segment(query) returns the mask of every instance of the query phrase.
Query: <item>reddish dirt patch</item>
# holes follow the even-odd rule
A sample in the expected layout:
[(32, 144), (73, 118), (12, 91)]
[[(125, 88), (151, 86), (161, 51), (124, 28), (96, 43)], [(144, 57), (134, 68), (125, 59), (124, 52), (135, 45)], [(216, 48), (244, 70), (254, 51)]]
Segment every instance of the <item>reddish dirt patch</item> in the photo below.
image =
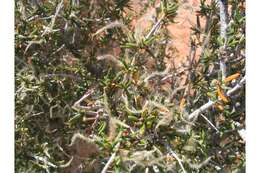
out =
[[(177, 51), (171, 55), (171, 61), (174, 61), (175, 66), (179, 66), (183, 62), (184, 62), (189, 54), (190, 50), (190, 41), (191, 27), (196, 24), (196, 11), (199, 10), (200, 0), (183, 0), (179, 2), (179, 6), (175, 20), (176, 23), (168, 24), (167, 28), (172, 38), (172, 42), (169, 46), (169, 49), (173, 48)], [(151, 22), (153, 14), (155, 16), (155, 7), (148, 7), (145, 11), (143, 15), (139, 15), (145, 8), (148, 4), (146, 0), (145, 1), (139, 0), (132, 0), (131, 2), (133, 11), (128, 11), (127, 13), (136, 17), (133, 21), (132, 24), (135, 30), (141, 30), (139, 34), (143, 31), (144, 32)], [(197, 58), (199, 54), (199, 51), (197, 51)], [(156, 2), (158, 3), (161, 1), (157, 0)], [(203, 27), (203, 20), (202, 25)]]

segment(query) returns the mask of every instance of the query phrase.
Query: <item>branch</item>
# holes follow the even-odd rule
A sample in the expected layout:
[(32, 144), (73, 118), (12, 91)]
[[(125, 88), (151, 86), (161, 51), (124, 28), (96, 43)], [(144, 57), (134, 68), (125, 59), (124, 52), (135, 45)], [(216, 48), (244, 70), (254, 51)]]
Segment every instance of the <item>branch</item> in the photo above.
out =
[[(194, 119), (193, 118), (198, 116), (198, 115), (212, 107), (215, 103), (216, 101), (209, 100), (208, 103), (207, 103), (203, 105), (199, 108), (187, 116), (188, 120)], [(229, 96), (230, 96), (235, 92), (242, 88), (243, 86), (244, 83), (245, 85), (245, 75), (238, 84), (233, 88), (227, 91), (226, 95)]]
[(142, 114), (146, 109), (149, 103), (147, 100), (141, 110), (137, 110), (133, 108), (132, 109), (129, 107), (129, 103), (127, 97), (123, 95), (122, 96), (123, 100), (125, 104), (126, 110), (131, 113), (136, 114)]
[(147, 76), (144, 80), (145, 83), (148, 83), (148, 80), (156, 76), (164, 76), (168, 74), (169, 74), (169, 72), (171, 67), (172, 66), (168, 65), (165, 70), (161, 72), (159, 71), (154, 72)]
[(245, 75), (238, 84), (233, 88), (227, 91), (227, 96), (231, 96), (233, 93), (242, 88), (242, 85), (244, 85), (246, 80)]
[(205, 166), (211, 161), (212, 157), (211, 155), (210, 157), (209, 157), (205, 160), (198, 164), (194, 164), (190, 162), (190, 160), (187, 161), (187, 162), (190, 167), (190, 168), (195, 169), (199, 171), (201, 168)]
[(217, 132), (218, 134), (219, 132), (219, 131), (214, 125), (205, 115), (201, 114), (202, 117), (214, 128)]
[(194, 118), (195, 117), (196, 117), (201, 113), (207, 110), (212, 107), (215, 103), (216, 102), (214, 102), (210, 100), (209, 99), (208, 103), (205, 104), (199, 108), (189, 115), (188, 116), (188, 120), (190, 120)]
[(112, 22), (105, 26), (100, 29), (93, 34), (93, 37), (109, 29), (116, 28), (122, 28), (127, 30), (128, 31), (127, 27), (121, 22), (116, 20), (117, 21)]
[(41, 36), (42, 38), (45, 34), (53, 32), (53, 28), (55, 24), (56, 19), (59, 13), (63, 7), (64, 6), (63, 4), (63, 0), (61, 0), (61, 1), (56, 8), (56, 11), (53, 17), (52, 18), (51, 22), (49, 24), (45, 29)]
[(169, 143), (165, 142), (164, 144), (167, 150), (170, 154), (171, 156), (175, 158), (178, 162), (180, 166), (184, 173), (187, 173), (182, 163), (183, 162), (171, 148)]
[[(225, 55), (226, 51), (227, 32), (227, 26), (228, 10), (227, 11), (228, 5), (227, 7), (228, 3), (227, 0), (218, 0), (219, 7), (220, 21), (220, 38), (224, 40), (224, 44), (220, 49), (220, 56), (223, 54)], [(222, 73), (222, 80), (224, 80), (227, 75), (226, 68), (225, 59), (226, 58), (220, 57), (220, 65), (220, 69)]]
[(227, 0), (218, 0), (219, 7), (220, 19), (220, 34), (221, 38), (227, 39), (227, 29), (228, 23), (227, 25), (228, 16), (228, 12), (227, 7), (228, 9), (228, 4)]
[(101, 173), (106, 173), (108, 168), (109, 168), (109, 167), (113, 162), (115, 158), (116, 154), (117, 150), (118, 151), (120, 144), (120, 142), (116, 144), (115, 148), (115, 152), (113, 153), (108, 161), (102, 170)]
[(164, 18), (164, 14), (155, 24), (150, 31), (146, 36), (145, 38), (146, 40), (150, 38), (159, 28), (160, 27), (162, 22)]
[(92, 94), (94, 93), (94, 89), (93, 88), (89, 90), (77, 101), (76, 101), (72, 107), (74, 109), (78, 111), (80, 110), (85, 111), (86, 114), (92, 116), (98, 116), (99, 112), (99, 111), (96, 112), (94, 111), (89, 110), (95, 108), (100, 108), (100, 106), (96, 105), (94, 106), (96, 107), (90, 106), (85, 106), (81, 105), (81, 101), (82, 102)]

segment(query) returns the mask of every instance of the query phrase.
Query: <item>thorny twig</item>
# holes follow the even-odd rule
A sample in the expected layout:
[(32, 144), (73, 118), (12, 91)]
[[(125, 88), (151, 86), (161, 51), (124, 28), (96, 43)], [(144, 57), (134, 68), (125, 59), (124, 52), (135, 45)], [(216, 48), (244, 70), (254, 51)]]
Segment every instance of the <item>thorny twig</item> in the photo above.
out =
[(235, 92), (241, 88), (242, 88), (242, 85), (245, 84), (246, 79), (244, 76), (239, 83), (234, 87), (231, 89), (227, 91), (227, 96), (230, 96)]
[(220, 19), (220, 34), (222, 38), (227, 39), (227, 28), (228, 24), (227, 26), (228, 15), (227, 6), (228, 4), (227, 0), (217, 0), (219, 5)]
[[(168, 135), (168, 130), (175, 129), (175, 132), (180, 133), (185, 133), (185, 135), (190, 131), (190, 128), (182, 129), (178, 128), (183, 125), (183, 123), (187, 123), (191, 127), (192, 122), (186, 120), (186, 121), (183, 121), (183, 115), (186, 114), (186, 110), (181, 112), (175, 107), (176, 101), (178, 101), (180, 97), (190, 92), (187, 92), (191, 84), (196, 82), (191, 81), (187, 84), (187, 81), (184, 84), (180, 84), (178, 77), (183, 74), (186, 75), (186, 70), (191, 70), (191, 72), (195, 72), (196, 69), (194, 60), (196, 54), (195, 49), (196, 49), (195, 45), (192, 45), (190, 57), (192, 57), (189, 65), (180, 66), (173, 69), (176, 70), (176, 74), (168, 69), (169, 71), (167, 71), (167, 67), (165, 71), (157, 72), (154, 73), (149, 71), (143, 66), (139, 68), (139, 61), (143, 59), (143, 54), (139, 55), (140, 52), (138, 51), (126, 49), (126, 59), (124, 64), (127, 68), (129, 67), (129, 69), (133, 67), (139, 69), (137, 77), (133, 75), (135, 74), (130, 72), (124, 75), (124, 78), (121, 80), (121, 76), (119, 80), (114, 80), (112, 76), (108, 75), (109, 80), (111, 79), (116, 86), (114, 90), (110, 92), (110, 87), (108, 87), (109, 96), (111, 99), (107, 97), (106, 92), (107, 90), (106, 84), (104, 91), (104, 95), (106, 96), (103, 102), (99, 100), (100, 93), (94, 94), (98, 96), (98, 100), (95, 101), (100, 101), (100, 104), (96, 102), (93, 104), (87, 101), (89, 98), (88, 98), (94, 91), (92, 90), (87, 92), (72, 107), (78, 110), (79, 109), (83, 110), (84, 112), (88, 112), (89, 115), (94, 115), (85, 119), (93, 121), (92, 130), (98, 126), (101, 125), (100, 128), (114, 126), (112, 128), (116, 129), (113, 133), (117, 133), (116, 130), (121, 130), (121, 128), (124, 135), (128, 135), (126, 137), (129, 138), (131, 142), (128, 149), (128, 142), (127, 145), (122, 146), (122, 149), (127, 150), (130, 149), (131, 151), (141, 150), (144, 154), (139, 154), (144, 156), (147, 151), (143, 149), (146, 149), (147, 145), (153, 146), (154, 144), (162, 135), (164, 135), (164, 132), (167, 132)], [(110, 12), (108, 13), (102, 9), (102, 15), (101, 16), (98, 14), (96, 15), (93, 13), (89, 17), (102, 17), (100, 19), (85, 19), (85, 17), (79, 16), (81, 12), (81, 8), (72, 8), (72, 12), (70, 8), (67, 8), (68, 4), (66, 4), (65, 12), (66, 14), (72, 13), (70, 15), (74, 17), (73, 20), (76, 20), (85, 23), (87, 27), (91, 27), (86, 30), (80, 27), (79, 31), (81, 34), (81, 29), (84, 31), (84, 35), (98, 36), (101, 35), (108, 30), (107, 29), (116, 28), (124, 29), (125, 25), (122, 23), (122, 27), (120, 22), (121, 20), (115, 16), (116, 19), (118, 20), (110, 22), (111, 17), (109, 17)], [(193, 156), (185, 151), (182, 151), (180, 154), (176, 149), (171, 146), (168, 142), (168, 148), (163, 146), (159, 146), (160, 148), (162, 147), (167, 150), (167, 154), (170, 153), (174, 158), (174, 165), (177, 164), (179, 171), (183, 171), (185, 172), (184, 166), (189, 166), (187, 164), (189, 164), (192, 169), (199, 169), (210, 161), (211, 157), (199, 164), (193, 164), (194, 160), (191, 158)], [(51, 12), (50, 16), (49, 13), (43, 14), (43, 16), (49, 16), (45, 18), (40, 18), (40, 20), (49, 20), (50, 22), (40, 28), (44, 28), (43, 36), (45, 34), (46, 35), (55, 33), (57, 30), (54, 30), (57, 22), (61, 17), (67, 20), (70, 20), (70, 18), (64, 18), (63, 15), (61, 16), (59, 11), (64, 9), (60, 7), (61, 9), (59, 9), (59, 5), (63, 6), (64, 5), (59, 3), (65, 0), (59, 0), (57, 3), (53, 3), (56, 7), (54, 7), (54, 12)], [(171, 91), (171, 95), (166, 95), (171, 97), (171, 102), (168, 97), (164, 97), (166, 94), (161, 94), (158, 88), (158, 92), (153, 92), (154, 90), (151, 92), (145, 88), (144, 91), (138, 89), (143, 87), (144, 80), (147, 83), (155, 78), (161, 78), (158, 81), (167, 83), (171, 77), (172, 89), (167, 86), (167, 94)], [(105, 159), (103, 158), (109, 150), (111, 153), (107, 156), (103, 165), (104, 167), (101, 173), (112, 172), (113, 164), (117, 158), (120, 142), (116, 142), (113, 150), (111, 151), (109, 146), (104, 146), (102, 149), (105, 153), (94, 159), (98, 159), (99, 161)], [(211, 41), (216, 41), (210, 39), (215, 36), (216, 32), (212, 32), (215, 31), (215, 25), (213, 24), (213, 29), (205, 29), (207, 32), (204, 33), (208, 33), (205, 37), (202, 47), (201, 56), (208, 52), (211, 53)], [(151, 165), (155, 172), (164, 171), (158, 168), (157, 166), (165, 170), (164, 168), (169, 168), (168, 165), (165, 165), (163, 160), (160, 164), (159, 161), (162, 158), (156, 159), (158, 157), (158, 154), (154, 155), (154, 159), (147, 161), (149, 167), (145, 167), (147, 172), (152, 172)], [(156, 21), (152, 25), (147, 35), (144, 35), (144, 39), (149, 39), (160, 32), (160, 30), (164, 26), (164, 22), (168, 22), (163, 20), (163, 17), (159, 16), (159, 20)], [(215, 104), (213, 101), (209, 101), (210, 102), (202, 106), (196, 111), (189, 115), (187, 112), (188, 118), (195, 122), (197, 118), (202, 112), (208, 109)], [(107, 129), (98, 130), (98, 132), (102, 132), (100, 137), (99, 134), (97, 136), (95, 134), (97, 130), (92, 131), (94, 133), (91, 136), (95, 138), (95, 141), (104, 141), (114, 138), (110, 138), (110, 132), (107, 133)], [(47, 74), (47, 75), (41, 75), (45, 73), (40, 72), (40, 78), (42, 76), (45, 83), (45, 78), (47, 83), (50, 77), (61, 77), (64, 78), (65, 77), (68, 78), (78, 79), (79, 77), (77, 75), (70, 75), (70, 74)], [(111, 63), (115, 62), (115, 64), (122, 66), (121, 61), (118, 61), (117, 58), (107, 53), (97, 57), (97, 60), (108, 60)], [(158, 126), (155, 126), (158, 121), (158, 124), (164, 121), (169, 125), (165, 127), (165, 131), (163, 129), (162, 132), (155, 135), (155, 137), (149, 137), (155, 134), (153, 130), (154, 128), (156, 129)], [(53, 50), (53, 53), (46, 53), (53, 56), (58, 56), (58, 53), (62, 51), (65, 45), (51, 45), (50, 50)], [(148, 114), (143, 114), (138, 122), (132, 121), (126, 117), (134, 112), (134, 114), (142, 114), (144, 111), (148, 111)], [(95, 49), (100, 49), (94, 46), (93, 50), (92, 47), (88, 50), (88, 47), (81, 49), (81, 46), (77, 47), (77, 50), (74, 51), (85, 52), (85, 51), (90, 51), (91, 55), (96, 56), (97, 54)], [(233, 93), (237, 92), (244, 82), (243, 79), (239, 82), (239, 84), (227, 92), (227, 95), (235, 95)], [(31, 41), (27, 47), (25, 53), (32, 44), (42, 44), (43, 43), (52, 44), (52, 42), (48, 42), (43, 39), (39, 41)], [(107, 83), (106, 78), (103, 79), (103, 76), (99, 78), (98, 80), (92, 81), (92, 78), (86, 82), (93, 82), (99, 85), (99, 82)], [(57, 64), (56, 61), (51, 61), (47, 70), (50, 70), (49, 67), (54, 68), (52, 71), (60, 71), (60, 68), (56, 70), (55, 66)], [(150, 44), (147, 45), (147, 51), (157, 49), (157, 42), (152, 43), (150, 48)], [(95, 23), (100, 22), (100, 21), (109, 21), (106, 23), (106, 26), (100, 29), (99, 26), (96, 26)], [(226, 76), (225, 61), (224, 64), (220, 63), (220, 67), (223, 74), (222, 77)], [(75, 33), (73, 29), (77, 25), (72, 23), (71, 27), (73, 34), (73, 40), (75, 38), (75, 41), (77, 41), (76, 30)], [(21, 92), (27, 92), (27, 87), (29, 87), (22, 82), (21, 88), (19, 89)], [(175, 138), (177, 144), (186, 143), (186, 135), (184, 140), (181, 138)], [(112, 38), (118, 39), (121, 42), (123, 39), (121, 37), (117, 37), (117, 32), (111, 32)], [(99, 38), (97, 44), (94, 45), (102, 45), (102, 48), (104, 43), (104, 47), (109, 46), (105, 44), (106, 40), (101, 39), (101, 43)], [(218, 61), (224, 60), (225, 56), (221, 57), (222, 55), (221, 53), (225, 53), (226, 49), (225, 46), (223, 50), (225, 51), (221, 52), (222, 44), (220, 48), (220, 55)], [(82, 86), (79, 87), (73, 87), (73, 91), (70, 93), (71, 90), (67, 93), (74, 94), (74, 92), (79, 92)], [(223, 27), (224, 25), (221, 25), (222, 29), (221, 34), (224, 38), (226, 37), (226, 27)], [(218, 131), (218, 129), (204, 115), (200, 115), (205, 118), (213, 128)], [(212, 15), (206, 15), (210, 20), (213, 20), (215, 10), (210, 10)], [(93, 0), (90, 2), (90, 6), (102, 5), (96, 2), (96, 0)], [(122, 89), (121, 84), (126, 87), (128, 95), (122, 94), (123, 91)], [(196, 105), (190, 105), (190, 100), (191, 98), (185, 99), (189, 107), (196, 106)], [(128, 85), (127, 81), (136, 78), (133, 86), (132, 83)], [(145, 127), (145, 133), (142, 135), (139, 134), (142, 127)], [(84, 42), (91, 44), (91, 41), (96, 41), (96, 40), (91, 40), (87, 38)], [(129, 135), (128, 130), (126, 131), (122, 129), (130, 129), (133, 135)], [(104, 125), (108, 126), (103, 126), (103, 123), (101, 124), (98, 123), (101, 119), (104, 120)], [(71, 130), (74, 130), (74, 126), (69, 126), (69, 134)], [(85, 61), (79, 61), (80, 65), (84, 65), (85, 68)], [(187, 163), (186, 157), (191, 158), (190, 163)], [(205, 155), (209, 153), (206, 153), (203, 148), (197, 152), (205, 152)], [(214, 0), (221, 3), (228, 0)], [(220, 14), (220, 23), (223, 21), (222, 14)], [(138, 98), (140, 95), (140, 99), (133, 99), (133, 97), (136, 98), (134, 95), (138, 95)], [(27, 34), (21, 33), (21, 38), (18, 39), (25, 39), (22, 36)], [(54, 107), (50, 109), (50, 117), (52, 117), (52, 110)], [(196, 94), (201, 94), (201, 90), (198, 90), (198, 93), (195, 90)], [(92, 8), (88, 8), (96, 12), (95, 7)], [(156, 56), (156, 58), (164, 58), (164, 56)], [(40, 99), (49, 100), (46, 98), (41, 96)], [(153, 125), (151, 127), (148, 127), (148, 122)], [(41, 31), (39, 35), (37, 35), (37, 40), (42, 33)], [(53, 35), (52, 39), (56, 39), (56, 35)], [(88, 73), (88, 71), (82, 71), (83, 74)], [(214, 144), (211, 146), (215, 150), (215, 145)], [(107, 117), (109, 117), (109, 123), (107, 123)], [(113, 141), (121, 141), (122, 138)], [(144, 146), (142, 138), (144, 138), (145, 145)], [(116, 115), (113, 114), (115, 108)], [(166, 138), (171, 138), (171, 136), (166, 136)], [(28, 88), (28, 91), (34, 89)], [(120, 128), (116, 128), (116, 126), (121, 126)], [(133, 165), (131, 161), (129, 166)], [(49, 106), (51, 104), (46, 101)], [(144, 54), (146, 59), (147, 54)], [(197, 78), (196, 73), (194, 78)], [(210, 77), (210, 74), (205, 74)], [(202, 141), (207, 140), (207, 139), (202, 139)], [(121, 49), (123, 53), (125, 50)], [(182, 90), (186, 89), (184, 93)], [(21, 102), (23, 107), (23, 100)], [(106, 134), (103, 135), (104, 130)], [(112, 9), (109, 6), (108, 9)], [(30, 20), (34, 20), (32, 17)], [(208, 51), (204, 51), (206, 48)], [(75, 58), (81, 58), (81, 56)], [(53, 65), (52, 62), (56, 62)], [(77, 66), (75, 68), (81, 68)], [(145, 75), (141, 75), (143, 72)], [(203, 75), (201, 72), (199, 75)], [(102, 83), (101, 87), (103, 87), (103, 83)], [(18, 114), (22, 114), (19, 111)], [(176, 113), (177, 116), (173, 116)], [(243, 131), (241, 131), (243, 137)], [(162, 165), (156, 165), (157, 163)], [(186, 163), (185, 165), (183, 165), (185, 161)], [(225, 35), (222, 33), (224, 31)], [(189, 80), (190, 78), (184, 80)], [(202, 81), (202, 86), (204, 81)], [(29, 112), (32, 113), (36, 111)], [(160, 119), (161, 117), (165, 119)], [(23, 150), (24, 148), (18, 150)], [(67, 9), (70, 9), (68, 12)], [(46, 24), (43, 22), (43, 25)], [(198, 62), (199, 65), (201, 62)], [(179, 70), (179, 67), (182, 71)], [(139, 85), (139, 82), (142, 83)], [(94, 111), (91, 111), (92, 108)], [(194, 159), (197, 160), (197, 157)], [(57, 3), (59, 4), (57, 7)], [(88, 3), (83, 5), (87, 5)], [(21, 32), (19, 28), (19, 32)], [(112, 74), (114, 74), (114, 70)], [(205, 90), (207, 86), (205, 86)], [(23, 95), (28, 93), (24, 93)], [(93, 98), (94, 100), (97, 98)], [(127, 123), (130, 122), (129, 125)], [(146, 136), (148, 136), (146, 140)], [(66, 153), (62, 153), (66, 155)], [(206, 168), (206, 172), (208, 169)], [(169, 55), (170, 58), (172, 57)], [(178, 164), (181, 166), (179, 167)], [(209, 45), (209, 47), (206, 46)], [(161, 47), (159, 49), (161, 50)], [(236, 57), (236, 55), (233, 56)], [(236, 60), (238, 62), (239, 60)], [(54, 67), (51, 66), (54, 65)], [(236, 68), (233, 69), (236, 70)], [(81, 123), (82, 120), (79, 123)], [(21, 131), (23, 133), (24, 131)], [(162, 157), (164, 159), (165, 157)], [(120, 164), (120, 167), (122, 162)]]
[[(59, 13), (63, 6), (63, 0), (61, 0), (61, 1), (58, 5), (56, 9), (56, 11), (49, 25), (46, 27), (41, 36), (42, 37), (48, 33), (52, 32), (53, 30), (54, 25), (57, 17)], [(35, 40), (29, 41), (27, 47), (25, 49), (24, 54), (26, 54), (26, 53), (30, 47), (34, 44), (41, 44), (43, 43), (43, 39), (39, 40)], [(58, 31), (57, 29), (56, 31)]]

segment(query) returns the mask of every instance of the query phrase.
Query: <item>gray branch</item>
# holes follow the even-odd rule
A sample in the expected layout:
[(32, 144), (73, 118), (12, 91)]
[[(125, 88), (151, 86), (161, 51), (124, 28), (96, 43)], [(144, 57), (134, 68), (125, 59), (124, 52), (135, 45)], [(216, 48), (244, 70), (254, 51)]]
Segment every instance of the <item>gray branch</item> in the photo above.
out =
[(113, 162), (116, 156), (116, 154), (120, 146), (120, 142), (118, 142), (115, 147), (115, 152), (113, 153), (108, 161), (102, 170), (101, 173), (106, 173), (109, 167)]
[[(227, 0), (218, 0), (219, 9), (220, 19), (220, 38), (224, 40), (224, 44), (220, 49), (220, 56), (225, 56), (226, 52), (226, 48), (227, 34), (227, 29), (228, 23), (227, 25), (228, 19), (228, 4)], [(225, 61), (225, 57), (220, 57), (220, 69), (222, 73), (222, 80), (226, 79), (227, 74), (226, 70), (227, 72)]]
[[(207, 110), (212, 107), (215, 103), (215, 101), (210, 100), (205, 104), (201, 106), (201, 107), (197, 109), (186, 117), (188, 118), (186, 119), (191, 120), (196, 117), (203, 112)], [(237, 91), (242, 88), (245, 83), (245, 79), (246, 80), (244, 76), (239, 83), (233, 88), (227, 91), (226, 95), (229, 96), (230, 96)]]

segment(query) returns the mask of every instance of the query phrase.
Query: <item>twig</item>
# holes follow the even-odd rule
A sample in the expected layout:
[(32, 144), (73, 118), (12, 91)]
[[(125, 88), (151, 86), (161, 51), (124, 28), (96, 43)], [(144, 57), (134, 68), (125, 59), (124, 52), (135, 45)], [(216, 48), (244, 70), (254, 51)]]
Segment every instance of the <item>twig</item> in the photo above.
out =
[(53, 117), (53, 109), (57, 107), (58, 107), (57, 103), (56, 105), (50, 107), (49, 111), (50, 115), (51, 120)]
[(146, 109), (149, 103), (147, 100), (141, 110), (137, 110), (133, 108), (132, 109), (129, 107), (129, 103), (127, 97), (123, 95), (122, 96), (123, 100), (125, 104), (126, 110), (131, 113), (135, 114), (139, 114), (143, 113)]
[(113, 117), (110, 118), (117, 124), (130, 130), (133, 135), (135, 133), (133, 129), (132, 130), (131, 126), (127, 125), (126, 123), (119, 120)]
[[(212, 107), (215, 103), (215, 101), (210, 100), (205, 104), (203, 105), (199, 108), (190, 114), (189, 114), (187, 118), (188, 118), (188, 120), (194, 119), (193, 118), (198, 116), (198, 115)], [(239, 83), (233, 88), (229, 90), (228, 90), (226, 95), (229, 96), (231, 96), (233, 93), (242, 88), (242, 85), (245, 84), (245, 77), (243, 77)]]
[[(81, 109), (86, 110), (91, 109), (91, 107), (85, 106), (80, 105), (81, 102), (92, 94), (93, 94), (94, 90), (92, 89), (88, 91), (79, 99), (79, 100), (75, 102), (72, 108), (77, 109), (75, 110)], [(95, 112), (89, 111), (88, 114), (96, 116), (97, 113)]]
[(102, 112), (103, 111), (99, 110), (96, 112), (96, 115), (95, 120), (92, 125), (92, 129), (94, 129), (95, 128), (97, 124), (99, 119), (100, 119), (100, 116)]
[(209, 119), (205, 116), (203, 114), (199, 114), (213, 127), (219, 134), (219, 130), (215, 127), (211, 121), (209, 121)]
[(45, 78), (49, 78), (58, 77), (65, 78), (78, 79), (76, 80), (80, 79), (80, 77), (76, 75), (71, 74), (59, 73), (61, 74), (57, 73), (52, 73), (54, 74), (44, 74), (46, 75), (42, 74), (40, 75), (41, 77)]
[(184, 168), (183, 164), (181, 163), (183, 162), (172, 149), (171, 150), (170, 143), (169, 145), (166, 141), (164, 144), (165, 144), (167, 150), (170, 154), (172, 156), (177, 160), (180, 166), (184, 173), (187, 173), (185, 169)]
[(57, 53), (65, 47), (65, 44), (61, 44), (63, 45), (60, 47), (55, 51), (50, 55), (53, 55)]
[(101, 173), (106, 173), (108, 168), (109, 168), (109, 167), (113, 162), (115, 158), (115, 157), (120, 145), (120, 142), (118, 142), (115, 147), (115, 152), (113, 153), (108, 161), (102, 170)]
[(161, 23), (162, 23), (165, 16), (164, 14), (155, 24), (150, 31), (146, 36), (145, 39), (147, 40), (148, 39), (158, 30), (161, 25)]
[(41, 40), (36, 40), (28, 41), (28, 44), (24, 51), (24, 54), (26, 54), (26, 53), (30, 47), (34, 44), (42, 44), (43, 43), (43, 39), (39, 39)]
[(186, 89), (187, 86), (185, 84), (184, 86), (180, 86), (173, 90), (171, 97), (170, 101), (171, 100), (173, 100), (176, 94), (180, 91)]
[(107, 60), (107, 61), (115, 64), (115, 66), (122, 67), (124, 66), (122, 62), (117, 58), (114, 56), (110, 54), (105, 54), (103, 55), (98, 56), (95, 58), (99, 61), (103, 60)]
[(49, 26), (47, 26), (41, 36), (41, 37), (45, 35), (47, 33), (49, 33), (53, 31), (53, 28), (57, 17), (59, 13), (63, 6), (63, 0), (61, 0), (61, 1), (58, 5), (56, 9), (56, 11), (53, 17), (52, 18), (51, 22), (50, 22)]
[[(52, 18), (52, 19), (50, 23), (45, 29), (41, 36), (42, 37), (47, 33), (51, 33), (49, 32), (53, 31), (53, 29), (55, 22), (56, 19), (58, 14), (62, 8), (63, 6), (63, 0), (61, 0), (61, 1), (58, 5), (56, 9), (55, 15)], [(25, 55), (26, 53), (30, 47), (34, 44), (39, 44), (43, 43), (43, 39), (39, 40), (35, 40), (29, 41), (27, 46), (24, 52)], [(57, 31), (59, 30), (54, 30)]]
[(199, 114), (212, 107), (212, 106), (216, 103), (210, 100), (205, 104), (203, 105), (199, 108), (193, 112), (189, 115), (188, 116), (188, 120), (194, 119), (193, 118), (198, 116)]
[(199, 170), (203, 167), (207, 165), (209, 162), (210, 160), (211, 162), (212, 156), (211, 156), (209, 157), (205, 160), (198, 164), (194, 164), (189, 161), (191, 160), (187, 161), (187, 162), (189, 166), (193, 169)]
[(152, 73), (144, 79), (144, 82), (147, 83), (149, 79), (150, 79), (156, 76), (164, 76), (168, 74), (170, 70), (171, 66), (169, 65), (168, 65), (165, 70), (161, 72), (157, 71)]
[(95, 90), (91, 90), (87, 91), (77, 102), (76, 101), (74, 105), (79, 105), (83, 100), (91, 95), (94, 91)]
[(128, 30), (126, 26), (121, 22), (116, 20), (117, 21), (112, 22), (105, 26), (100, 29), (93, 34), (93, 37), (109, 29), (116, 28), (122, 28), (126, 30)]

